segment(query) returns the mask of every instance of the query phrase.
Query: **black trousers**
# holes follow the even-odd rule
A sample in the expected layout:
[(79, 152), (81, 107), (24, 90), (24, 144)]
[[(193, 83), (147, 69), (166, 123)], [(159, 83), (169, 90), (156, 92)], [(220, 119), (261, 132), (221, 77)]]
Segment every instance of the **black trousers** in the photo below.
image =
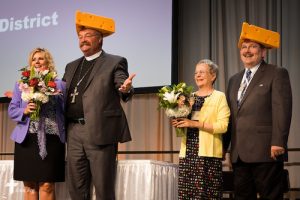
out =
[(233, 164), (234, 180), (234, 191), (236, 200), (256, 200), (258, 195), (260, 199), (281, 200), (283, 199), (284, 185), (284, 173), (283, 162), (256, 163), (246, 163), (239, 159), (238, 162)]
[(91, 144), (88, 139), (88, 130), (86, 130), (84, 125), (74, 123), (70, 123), (68, 127), (67, 156), (67, 172), (68, 176), (67, 181), (70, 195), (72, 200), (87, 200), (91, 199), (91, 183), (95, 186), (96, 198), (98, 200), (115, 200), (115, 189), (116, 167), (117, 163), (116, 159), (117, 151), (117, 144), (99, 145)]

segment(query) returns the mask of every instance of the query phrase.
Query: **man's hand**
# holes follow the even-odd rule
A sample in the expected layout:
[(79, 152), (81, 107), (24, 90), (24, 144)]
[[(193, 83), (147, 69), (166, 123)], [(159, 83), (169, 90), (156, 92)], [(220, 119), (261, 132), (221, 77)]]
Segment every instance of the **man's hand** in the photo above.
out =
[(135, 74), (131, 74), (124, 82), (121, 86), (120, 85), (119, 91), (123, 93), (128, 93), (132, 87), (132, 82), (133, 78), (137, 75)]
[(283, 147), (277, 146), (271, 146), (271, 158), (275, 160), (276, 160), (276, 157), (284, 154), (285, 153), (285, 149)]

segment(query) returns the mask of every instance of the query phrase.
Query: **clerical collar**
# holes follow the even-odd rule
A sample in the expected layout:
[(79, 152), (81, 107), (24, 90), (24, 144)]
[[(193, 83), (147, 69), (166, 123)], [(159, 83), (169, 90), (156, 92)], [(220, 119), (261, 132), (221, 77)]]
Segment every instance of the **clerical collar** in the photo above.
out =
[(93, 55), (86, 57), (84, 58), (88, 61), (89, 61), (93, 60), (97, 58), (101, 55), (102, 51), (103, 50), (100, 51), (97, 53)]

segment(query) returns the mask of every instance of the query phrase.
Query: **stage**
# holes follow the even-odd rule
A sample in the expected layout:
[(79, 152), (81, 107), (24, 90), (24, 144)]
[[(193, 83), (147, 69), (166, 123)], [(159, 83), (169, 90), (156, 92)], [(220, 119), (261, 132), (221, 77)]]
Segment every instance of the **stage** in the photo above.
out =
[[(159, 161), (149, 160), (119, 160), (117, 168), (116, 195), (116, 200), (172, 200), (177, 199), (178, 166), (176, 164)], [(13, 160), (0, 160), (0, 199), (17, 200), (23, 200), (23, 182), (13, 180)], [(68, 200), (70, 199), (66, 185), (67, 179), (66, 182), (56, 184), (56, 190), (57, 200)], [(96, 199), (94, 194), (92, 199)]]
[[(151, 160), (119, 160), (117, 167), (116, 194), (116, 200), (175, 200), (179, 197), (177, 195), (178, 181), (178, 165), (173, 163)], [(0, 200), (23, 200), (23, 182), (13, 180), (13, 160), (0, 160)], [(224, 183), (223, 187), (224, 193), (223, 195), (224, 199), (231, 199), (232, 189), (232, 175), (225, 170), (223, 174)], [(70, 198), (66, 184), (68, 180), (66, 178), (66, 182), (56, 184), (56, 192), (57, 200), (70, 200)], [(285, 198), (294, 200), (299, 198), (300, 194), (296, 187), (298, 178), (290, 175), (290, 183), (292, 191), (285, 194)], [(291, 168), (287, 165), (287, 169), (294, 174), (299, 174), (294, 171), (297, 168)], [(94, 193), (92, 200), (96, 199)]]

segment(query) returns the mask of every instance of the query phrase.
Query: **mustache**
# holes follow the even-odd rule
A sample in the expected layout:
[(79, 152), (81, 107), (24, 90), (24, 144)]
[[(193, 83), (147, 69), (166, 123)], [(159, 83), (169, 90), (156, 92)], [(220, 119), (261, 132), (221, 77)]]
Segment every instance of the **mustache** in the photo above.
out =
[(253, 54), (251, 53), (245, 53), (242, 55), (246, 57), (247, 56), (253, 56)]
[(84, 45), (90, 46), (90, 43), (88, 42), (83, 41), (85, 42), (80, 43), (80, 47), (82, 47)]

